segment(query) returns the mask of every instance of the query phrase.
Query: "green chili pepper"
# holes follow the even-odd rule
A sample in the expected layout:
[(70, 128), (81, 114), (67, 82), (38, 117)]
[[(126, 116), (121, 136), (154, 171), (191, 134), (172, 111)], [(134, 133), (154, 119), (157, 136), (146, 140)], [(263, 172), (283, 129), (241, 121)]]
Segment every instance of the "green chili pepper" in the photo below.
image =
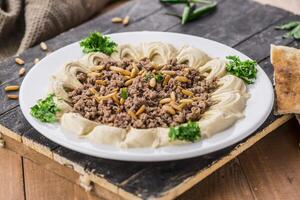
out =
[(211, 12), (215, 10), (217, 6), (217, 4), (215, 1), (214, 3), (198, 8), (193, 11), (190, 15), (188, 19), (188, 21), (191, 21), (197, 19), (202, 16)]
[(189, 4), (187, 4), (184, 8), (182, 16), (182, 20), (181, 23), (184, 24), (187, 22), (190, 16), (191, 10), (191, 8)]

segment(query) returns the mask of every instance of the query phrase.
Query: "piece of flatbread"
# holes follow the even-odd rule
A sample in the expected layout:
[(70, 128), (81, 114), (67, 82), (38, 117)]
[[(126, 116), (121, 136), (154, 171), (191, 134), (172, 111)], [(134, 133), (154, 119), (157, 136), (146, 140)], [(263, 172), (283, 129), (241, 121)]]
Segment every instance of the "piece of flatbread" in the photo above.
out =
[(277, 103), (277, 113), (282, 114), (293, 113), (300, 114), (300, 51), (299, 49), (283, 46), (279, 46), (271, 45), (271, 62), (274, 68), (274, 76), (275, 88)]

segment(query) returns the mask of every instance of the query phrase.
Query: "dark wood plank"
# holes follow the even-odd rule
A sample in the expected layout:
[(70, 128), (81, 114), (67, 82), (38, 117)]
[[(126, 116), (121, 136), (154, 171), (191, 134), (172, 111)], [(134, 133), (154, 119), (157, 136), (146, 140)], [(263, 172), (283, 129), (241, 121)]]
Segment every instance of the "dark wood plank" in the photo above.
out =
[(224, 43), (230, 46), (233, 46), (249, 38), (255, 34), (261, 31), (280, 20), (288, 15), (288, 12), (284, 11), (280, 9), (269, 6), (262, 6), (258, 3), (257, 6), (249, 7), (249, 11), (246, 11), (246, 13), (234, 19), (228, 24), (224, 24), (208, 33), (203, 35), (204, 37)]
[[(129, 26), (125, 27), (119, 31), (125, 32), (128, 31), (145, 31), (143, 30), (152, 31), (167, 31), (173, 28), (173, 27), (181, 25), (181, 20), (176, 17), (168, 15), (165, 14), (168, 13), (178, 13), (180, 16), (184, 6), (179, 5), (175, 5), (175, 6), (167, 4), (163, 6), (163, 8), (154, 14), (149, 16), (146, 18), (140, 21)], [(228, 8), (225, 6), (223, 6), (224, 2), (228, 1), (226, 0), (216, 0), (219, 4), (218, 3), (218, 7), (224, 8)], [(215, 13), (203, 18), (203, 22), (205, 22), (209, 19), (214, 17)]]
[(0, 117), (0, 124), (8, 128), (17, 134), (22, 135), (27, 131), (33, 127), (27, 122), (27, 121), (24, 117), (19, 107), (16, 108), (11, 110), (6, 113)]
[(218, 5), (218, 7), (217, 11), (208, 16), (187, 24), (183, 26), (179, 24), (176, 26), (170, 29), (169, 31), (201, 36), (210, 32), (218, 28), (219, 27), (225, 27), (226, 25), (242, 15), (245, 15), (249, 13), (249, 8), (257, 9), (260, 6), (256, 3), (252, 1), (236, 0), (227, 0), (221, 4)]
[(174, 161), (155, 163), (149, 163), (149, 167), (141, 173), (136, 174), (133, 178), (120, 186), (122, 189), (145, 199), (148, 198), (157, 198), (162, 196), (164, 191), (167, 191), (172, 188), (181, 183), (188, 178), (196, 174), (199, 170), (207, 167), (211, 165), (216, 159), (226, 155), (228, 148), (223, 151), (219, 151), (212, 154), (207, 155), (195, 158), (181, 160), (179, 161)]
[(264, 59), (269, 56), (270, 48), (270, 44), (281, 45), (286, 45), (290, 44), (293, 40), (294, 39), (287, 38), (285, 39), (281, 36), (283, 35), (285, 31), (279, 30), (275, 30), (275, 27), (284, 23), (295, 20), (300, 20), (300, 16), (297, 16), (290, 14), (288, 16), (277, 22), (273, 25), (264, 30), (245, 41), (235, 46), (236, 49), (246, 54), (253, 59), (260, 62)]

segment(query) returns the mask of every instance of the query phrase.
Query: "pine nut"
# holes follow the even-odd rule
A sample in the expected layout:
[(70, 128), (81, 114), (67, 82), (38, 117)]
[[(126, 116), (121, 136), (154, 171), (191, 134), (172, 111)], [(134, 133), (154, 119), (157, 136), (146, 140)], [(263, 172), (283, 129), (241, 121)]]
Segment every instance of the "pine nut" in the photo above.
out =
[(104, 80), (96, 80), (96, 82), (95, 80), (96, 84), (101, 85), (107, 85), (107, 82)]
[(172, 99), (170, 98), (163, 98), (165, 99), (161, 99), (159, 103), (162, 104), (168, 103), (171, 102)]
[(131, 85), (132, 84), (134, 79), (130, 79), (126, 81), (124, 85), (127, 86)]
[(127, 26), (129, 23), (130, 17), (128, 16), (126, 16), (123, 20), (122, 22), (124, 26)]
[(178, 107), (182, 109), (188, 104), (185, 103), (181, 103), (181, 105), (180, 103)]
[(176, 96), (174, 91), (172, 91), (170, 95), (170, 96), (172, 100), (172, 101), (176, 101)]
[(122, 105), (126, 102), (125, 101), (122, 97), (120, 100), (120, 104)]
[(89, 88), (89, 91), (94, 94), (94, 95), (98, 93), (95, 88)]
[(113, 101), (117, 104), (118, 104), (119, 106), (120, 102), (118, 98), (117, 95), (113, 95), (115, 96), (112, 96)]
[(124, 76), (124, 80), (128, 80), (132, 78), (129, 76)]
[(188, 104), (193, 102), (193, 100), (191, 99), (182, 99), (178, 102)]
[(18, 71), (19, 76), (23, 76), (25, 74), (26, 70), (23, 66), (19, 71), (19, 73)]
[(25, 63), (24, 60), (23, 60), (20, 58), (15, 58), (15, 62), (20, 65), (23, 65)]
[(12, 86), (7, 86), (3, 89), (6, 91), (15, 91), (19, 90), (19, 86), (17, 85), (10, 85)]
[(16, 100), (18, 99), (18, 95), (14, 95), (11, 94), (7, 95), (8, 100), (9, 99)]
[(168, 113), (172, 115), (176, 114), (176, 111), (171, 107), (167, 105), (165, 105), (161, 108), (164, 110)]
[(45, 42), (41, 42), (40, 45), (40, 46), (43, 51), (47, 51), (48, 49), (48, 48)]
[(132, 71), (131, 69), (131, 73), (130, 77), (132, 78), (136, 77), (137, 73), (138, 75), (138, 71), (137, 67), (133, 67)]
[(176, 73), (175, 71), (167, 70), (162, 70), (161, 73), (172, 76), (173, 75), (177, 74)]
[(167, 85), (168, 84), (171, 77), (170, 75), (166, 75), (163, 82), (163, 85)]
[(35, 58), (34, 60), (34, 64), (36, 64), (40, 61), (39, 58)]
[(189, 82), (189, 79), (184, 76), (176, 76), (175, 79), (176, 80), (180, 82), (187, 83), (185, 82)]
[(142, 75), (144, 72), (144, 70), (140, 70), (142, 71), (139, 71), (138, 75)]
[(178, 104), (174, 102), (170, 102), (170, 104), (169, 105), (176, 110), (181, 111), (182, 110), (181, 106), (180, 108)]
[(129, 110), (127, 113), (134, 119), (137, 119), (137, 117), (135, 113), (133, 111)]
[(105, 100), (111, 98), (118, 93), (116, 92), (114, 92), (107, 95), (103, 96), (96, 96), (100, 101), (103, 100)]
[(121, 74), (125, 76), (130, 76), (131, 74), (131, 72), (127, 70), (123, 69), (119, 67), (111, 66), (110, 69), (112, 71), (114, 71)]
[(146, 108), (146, 107), (147, 106), (143, 105), (137, 110), (136, 114), (137, 116), (144, 112)]
[(155, 78), (151, 78), (149, 82), (150, 87), (154, 88), (156, 85), (156, 79)]
[(193, 92), (192, 92), (188, 90), (182, 89), (181, 92), (185, 95), (189, 96), (193, 96), (194, 95)]
[(100, 71), (104, 69), (106, 67), (102, 65), (98, 66), (94, 66), (90, 68), (91, 70), (91, 71), (95, 72), (96, 71)]
[(115, 17), (110, 20), (114, 23), (119, 23), (123, 22), (123, 19), (119, 17)]

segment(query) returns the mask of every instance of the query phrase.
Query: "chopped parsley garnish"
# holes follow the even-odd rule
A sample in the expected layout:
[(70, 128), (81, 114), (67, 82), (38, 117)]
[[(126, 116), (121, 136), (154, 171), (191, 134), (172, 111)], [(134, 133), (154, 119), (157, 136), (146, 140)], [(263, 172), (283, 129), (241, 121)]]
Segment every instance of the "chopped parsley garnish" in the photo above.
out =
[(145, 81), (149, 81), (153, 76), (151, 73), (147, 73), (144, 78)]
[(257, 67), (256, 69), (257, 64), (256, 61), (249, 60), (241, 61), (239, 57), (237, 56), (229, 56), (225, 57), (229, 60), (229, 63), (227, 63), (226, 68), (227, 72), (240, 78), (246, 83), (248, 84), (252, 84), (256, 78), (257, 72)]
[(124, 100), (128, 98), (128, 93), (127, 88), (121, 88), (120, 93), (121, 98), (125, 99)]
[(177, 140), (182, 140), (186, 141), (193, 142), (201, 138), (200, 129), (199, 125), (195, 122), (193, 122), (189, 121), (189, 122), (175, 127), (171, 127), (169, 131), (169, 139), (170, 141)]
[(164, 77), (162, 73), (160, 72), (155, 75), (156, 82), (160, 83), (161, 82), (163, 81)]
[(56, 106), (53, 98), (54, 96), (55, 95), (51, 94), (44, 99), (42, 99), (38, 100), (37, 104), (32, 107), (31, 108), (31, 115), (42, 122), (53, 123), (57, 121), (56, 114), (56, 113), (61, 110)]
[(105, 36), (98, 32), (91, 32), (88, 37), (82, 40), (81, 39), (80, 45), (82, 48), (84, 53), (99, 52), (101, 52), (105, 54), (110, 55), (114, 52), (117, 51), (117, 45), (115, 42), (111, 41), (109, 37)]

